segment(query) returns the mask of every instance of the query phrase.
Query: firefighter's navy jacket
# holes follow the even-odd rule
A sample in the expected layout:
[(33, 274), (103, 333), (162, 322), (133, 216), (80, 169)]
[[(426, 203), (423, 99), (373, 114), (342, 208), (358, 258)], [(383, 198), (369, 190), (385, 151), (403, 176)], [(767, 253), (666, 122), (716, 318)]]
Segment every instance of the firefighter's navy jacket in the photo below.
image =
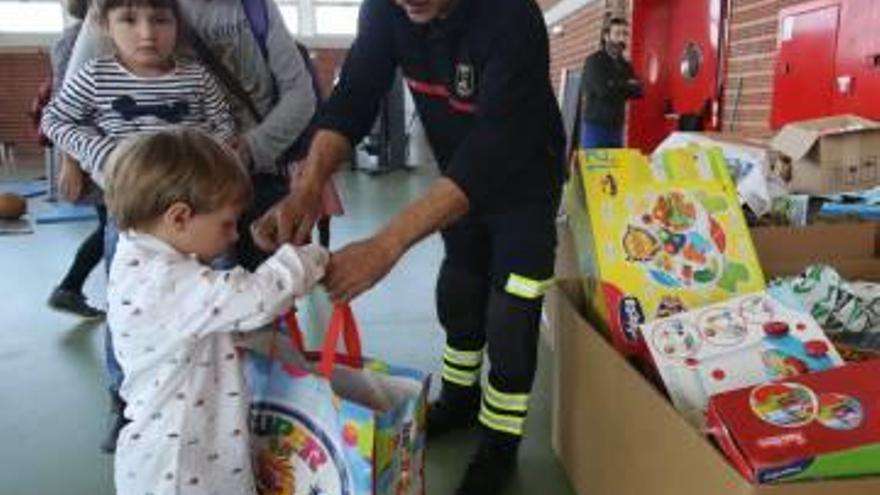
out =
[(386, 94), (399, 67), (415, 99), (415, 103), (441, 171), (464, 191), (475, 211), (551, 201), (557, 197), (563, 174), (562, 156), (564, 141), (561, 119), (549, 78), (548, 43), (543, 16), (533, 0), (460, 0), (447, 17), (426, 25), (413, 24), (393, 0), (365, 0), (361, 9), (358, 35), (351, 48), (338, 83), (324, 109), (319, 127), (340, 132), (354, 144), (360, 141), (373, 125), (380, 99)]

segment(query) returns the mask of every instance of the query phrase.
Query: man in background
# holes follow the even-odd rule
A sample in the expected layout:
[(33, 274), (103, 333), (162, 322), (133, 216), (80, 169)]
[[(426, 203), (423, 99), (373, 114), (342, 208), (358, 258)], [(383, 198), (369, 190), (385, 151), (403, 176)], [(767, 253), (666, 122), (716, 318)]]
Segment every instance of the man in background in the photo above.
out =
[(631, 64), (624, 56), (629, 38), (629, 25), (626, 20), (619, 18), (611, 18), (602, 30), (601, 41), (601, 49), (586, 58), (582, 74), (580, 146), (586, 149), (595, 148), (623, 148), (623, 133), (625, 121), (625, 111), (627, 100), (642, 96), (642, 85), (636, 77)]

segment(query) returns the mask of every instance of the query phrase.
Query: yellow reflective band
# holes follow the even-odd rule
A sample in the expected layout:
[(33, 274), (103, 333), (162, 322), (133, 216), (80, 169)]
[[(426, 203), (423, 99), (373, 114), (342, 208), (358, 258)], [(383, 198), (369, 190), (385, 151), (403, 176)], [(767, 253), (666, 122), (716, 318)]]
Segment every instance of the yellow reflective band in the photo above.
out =
[(471, 372), (462, 371), (448, 366), (444, 366), (441, 375), (444, 380), (463, 386), (468, 387), (472, 386), (477, 383), (480, 373), (478, 370)]
[(465, 367), (473, 367), (482, 365), (483, 351), (459, 351), (447, 345), (444, 352), (444, 359), (453, 364)]
[(507, 417), (498, 415), (488, 410), (485, 406), (481, 408), (479, 416), (480, 422), (485, 426), (493, 430), (502, 432), (517, 436), (523, 436), (525, 418)]
[(536, 299), (544, 295), (546, 291), (552, 284), (552, 278), (544, 281), (539, 281), (531, 279), (512, 273), (511, 273), (506, 284), (505, 291), (513, 295), (526, 299)]
[(518, 412), (527, 412), (529, 396), (526, 394), (508, 394), (498, 391), (488, 384), (485, 393), (485, 400), (493, 407), (498, 410)]

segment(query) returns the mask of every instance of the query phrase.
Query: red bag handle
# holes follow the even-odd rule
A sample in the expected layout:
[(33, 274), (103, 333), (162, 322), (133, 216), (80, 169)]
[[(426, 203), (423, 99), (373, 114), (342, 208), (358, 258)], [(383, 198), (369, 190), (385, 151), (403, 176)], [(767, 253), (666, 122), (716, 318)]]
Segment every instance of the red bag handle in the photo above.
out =
[(346, 303), (335, 304), (321, 354), (321, 360), (319, 366), (319, 373), (329, 379), (339, 357), (336, 352), (337, 343), (341, 334), (346, 350), (345, 361), (351, 366), (359, 368), (363, 367), (363, 356), (359, 329), (350, 306)]
[[(345, 303), (335, 304), (320, 355), (318, 371), (323, 377), (330, 378), (337, 362), (342, 361), (353, 367), (359, 368), (363, 367), (363, 360), (362, 347), (359, 328), (355, 320), (350, 306)], [(308, 356), (316, 354), (306, 350), (302, 330), (299, 324), (295, 311), (290, 311), (283, 316), (288, 336), (293, 347)], [(275, 332), (273, 332), (269, 350), (269, 359), (274, 360), (276, 356), (276, 349)], [(341, 335), (345, 346), (345, 354), (341, 355), (337, 354), (336, 348)]]
[(302, 352), (305, 352), (305, 347), (303, 333), (299, 325), (296, 310), (287, 313), (284, 318), (288, 332), (288, 336), (294, 348)]

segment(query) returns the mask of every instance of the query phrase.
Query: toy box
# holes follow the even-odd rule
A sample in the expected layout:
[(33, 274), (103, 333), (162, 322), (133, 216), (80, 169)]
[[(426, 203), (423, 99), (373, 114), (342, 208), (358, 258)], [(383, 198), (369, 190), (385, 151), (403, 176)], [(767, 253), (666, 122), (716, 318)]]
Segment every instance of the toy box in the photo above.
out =
[(572, 492), (582, 495), (880, 495), (880, 476), (842, 479), (810, 480), (761, 485), (751, 483), (738, 472), (711, 439), (695, 431), (670, 404), (668, 399), (611, 346), (585, 317), (586, 302), (580, 280), (565, 277), (563, 272), (549, 291), (546, 303), (554, 308), (555, 365), (553, 369), (553, 448), (569, 478)]
[(642, 323), (730, 298), (736, 295), (764, 290), (764, 280), (736, 194), (723, 159), (694, 160), (692, 153), (665, 154), (665, 159), (652, 164), (636, 150), (591, 150), (579, 152), (578, 164), (566, 188), (566, 206), (578, 256), (578, 270), (585, 282), (585, 292), (590, 305), (590, 316), (611, 339), (616, 348), (628, 356), (646, 353), (638, 329)]
[(711, 432), (734, 466), (752, 482), (766, 482), (859, 476), (880, 473), (880, 380), (880, 362), (872, 361), (815, 374), (801, 376), (785, 382), (760, 385), (756, 387), (722, 394), (711, 399), (709, 413)]
[(657, 369), (676, 408), (695, 426), (702, 427), (706, 408), (710, 397), (719, 393), (780, 379), (786, 379), (808, 373), (822, 371), (843, 365), (843, 361), (820, 327), (809, 314), (790, 309), (764, 293), (756, 293), (643, 325), (642, 331)]

